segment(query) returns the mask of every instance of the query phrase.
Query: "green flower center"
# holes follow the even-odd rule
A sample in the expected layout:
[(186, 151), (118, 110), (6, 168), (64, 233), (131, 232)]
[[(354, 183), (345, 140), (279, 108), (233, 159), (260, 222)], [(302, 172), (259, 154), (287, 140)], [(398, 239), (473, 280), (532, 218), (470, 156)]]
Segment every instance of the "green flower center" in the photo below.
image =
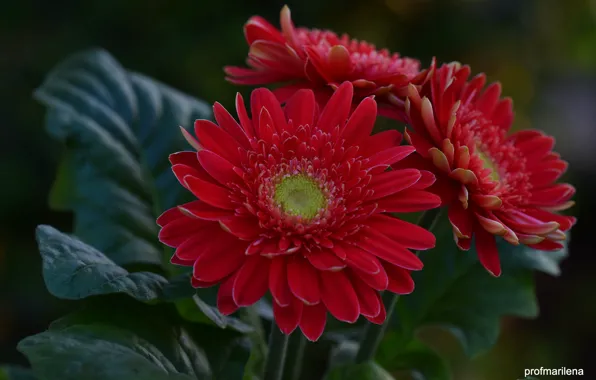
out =
[(310, 219), (317, 215), (319, 210), (325, 207), (326, 203), (326, 198), (316, 182), (310, 177), (303, 175), (295, 175), (284, 178), (276, 185), (274, 199), (277, 204), (281, 206), (282, 210), (287, 214), (295, 216), (299, 216), (305, 219)]
[(498, 166), (479, 148), (477, 148), (476, 153), (483, 163), (483, 167), (486, 169), (492, 170), (489, 176), (493, 181), (498, 182), (500, 181), (500, 178)]

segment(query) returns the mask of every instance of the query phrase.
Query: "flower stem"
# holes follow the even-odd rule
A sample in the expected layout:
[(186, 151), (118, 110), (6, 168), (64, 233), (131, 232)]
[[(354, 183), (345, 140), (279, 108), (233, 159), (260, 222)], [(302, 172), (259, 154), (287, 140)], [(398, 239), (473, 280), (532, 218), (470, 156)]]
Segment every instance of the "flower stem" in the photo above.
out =
[(266, 365), (265, 367), (264, 380), (281, 380), (284, 368), (288, 343), (288, 336), (282, 333), (274, 322), (271, 327), (271, 332), (269, 342), (268, 355)]
[[(375, 354), (378, 347), (390, 322), (394, 310), (399, 298), (399, 294), (384, 292), (382, 297), (387, 313), (385, 321), (382, 325), (379, 325), (368, 322), (364, 330), (364, 336), (360, 343), (360, 347), (355, 359), (355, 363), (360, 363), (374, 359)], [(427, 211), (422, 214), (418, 222), (418, 225), (430, 231), (434, 226), (439, 217), (441, 208), (436, 208)]]
[(295, 331), (290, 337), (288, 346), (287, 355), (288, 360), (284, 372), (283, 380), (298, 380), (300, 376), (306, 343), (306, 340), (304, 336), (300, 331)]

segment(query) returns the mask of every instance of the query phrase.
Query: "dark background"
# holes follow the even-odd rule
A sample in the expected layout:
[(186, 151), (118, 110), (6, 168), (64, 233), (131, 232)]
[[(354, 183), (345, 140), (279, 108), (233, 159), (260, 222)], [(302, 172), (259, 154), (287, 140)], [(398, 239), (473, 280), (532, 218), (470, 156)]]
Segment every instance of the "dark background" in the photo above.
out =
[[(596, 378), (596, 366), (593, 356), (596, 337), (595, 256), (592, 242), (596, 162), (596, 134), (593, 127), (596, 108), (596, 0), (366, 0), (297, 0), (289, 2), (296, 25), (333, 29), (422, 60), (426, 66), (434, 54), (440, 62), (454, 60), (470, 64), (474, 72), (486, 72), (491, 80), (501, 80), (505, 94), (513, 97), (516, 109), (515, 129), (537, 127), (557, 137), (556, 150), (571, 163), (566, 179), (578, 188), (573, 214), (579, 217), (570, 246), (570, 256), (563, 264), (561, 278), (537, 275), (537, 288), (542, 314), (537, 320), (504, 319), (503, 333), (496, 348), (466, 365), (457, 349), (449, 353), (457, 369), (457, 380), (502, 380), (521, 377), (524, 368), (545, 367), (583, 368), (587, 378)], [(48, 210), (47, 199), (61, 148), (44, 133), (44, 108), (31, 98), (32, 91), (54, 65), (75, 51), (95, 46), (106, 48), (127, 68), (146, 74), (211, 103), (217, 100), (231, 108), (236, 88), (223, 80), (222, 65), (242, 64), (247, 50), (242, 33), (242, 25), (253, 13), (262, 15), (277, 25), (283, 1), (107, 0), (69, 1), (24, 0), (2, 3), (0, 13), (0, 362), (27, 364), (14, 347), (21, 338), (46, 329), (49, 322), (74, 305), (53, 299), (44, 289), (34, 235), (36, 224), (51, 224), (65, 231), (71, 227), (71, 215)]]

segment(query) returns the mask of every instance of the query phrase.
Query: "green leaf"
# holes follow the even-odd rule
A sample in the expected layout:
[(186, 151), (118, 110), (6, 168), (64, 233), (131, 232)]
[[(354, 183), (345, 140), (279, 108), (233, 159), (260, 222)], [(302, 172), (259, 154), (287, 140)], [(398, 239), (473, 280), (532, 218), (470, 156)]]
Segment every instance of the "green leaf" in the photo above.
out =
[[(188, 329), (181, 327), (179, 319), (171, 306), (166, 304), (148, 305), (133, 301), (126, 297), (118, 295), (94, 299), (94, 302), (86, 304), (82, 309), (61, 318), (50, 325), (50, 331), (60, 331), (73, 326), (84, 326), (105, 325), (124, 330), (148, 342), (163, 354), (174, 366), (178, 372), (202, 378), (210, 373), (210, 367), (203, 350), (197, 346), (198, 339), (191, 338)], [(203, 344), (209, 343), (203, 340)]]
[(183, 318), (189, 321), (199, 323), (214, 324), (221, 328), (231, 328), (239, 332), (244, 333), (252, 332), (253, 328), (249, 325), (236, 318), (224, 315), (216, 308), (216, 302), (217, 288), (214, 287), (195, 290), (190, 284), (190, 274), (184, 273), (177, 276), (173, 277), (163, 290), (163, 298), (165, 301), (174, 302), (179, 313)]
[(179, 300), (175, 302), (176, 307), (181, 316), (185, 319), (191, 322), (213, 324), (223, 329), (230, 328), (242, 333), (247, 333), (253, 331), (252, 327), (236, 318), (224, 315), (214, 306), (208, 304), (195, 294), (193, 297)]
[(411, 378), (430, 380), (451, 380), (451, 375), (449, 365), (439, 354), (417, 340), (410, 341), (407, 346), (400, 346), (397, 340), (399, 339), (394, 332), (389, 332), (384, 338), (386, 342), (384, 346), (378, 353), (377, 358), (378, 362), (385, 368), (393, 373), (399, 371), (404, 371), (410, 374)]
[(558, 262), (566, 256), (566, 252), (544, 252), (532, 250), (528, 247), (511, 245), (503, 241), (498, 242), (503, 272), (499, 278), (494, 278), (479, 263), (474, 248), (467, 252), (460, 251), (453, 242), (451, 228), (446, 218), (442, 218), (435, 232), (438, 244), (436, 248), (419, 254), (425, 265), (423, 270), (412, 274), (416, 284), (416, 289), (412, 294), (401, 297), (396, 309), (394, 323), (398, 325), (397, 337), (390, 342), (386, 338), (382, 345), (406, 346), (413, 338), (415, 332), (420, 328), (426, 326), (442, 326), (455, 335), (468, 355), (473, 356), (486, 350), (495, 343), (499, 333), (499, 321), (502, 316), (507, 315), (523, 317), (534, 317), (539, 313), (534, 293), (532, 270), (538, 270), (552, 274), (558, 274)]
[(326, 375), (325, 380), (395, 380), (392, 376), (380, 366), (373, 361), (359, 364), (348, 364), (334, 368)]
[(71, 210), (75, 213), (75, 234), (85, 242), (105, 253), (111, 260), (120, 265), (135, 263), (161, 264), (164, 249), (157, 241), (156, 217), (163, 211), (180, 203), (185, 193), (171, 172), (168, 155), (188, 148), (177, 127), (191, 127), (195, 119), (211, 118), (211, 110), (206, 104), (146, 77), (127, 71), (106, 52), (101, 50), (90, 50), (72, 56), (55, 68), (36, 92), (35, 97), (48, 107), (46, 127), (50, 135), (66, 145), (66, 154), (50, 197), (50, 203), (57, 208)]
[(147, 301), (156, 299), (161, 295), (161, 291), (167, 281), (164, 277), (150, 272), (137, 272), (131, 273), (119, 266), (102, 253), (92, 247), (49, 226), (42, 225), (37, 228), (36, 235), (43, 262), (43, 275), (46, 286), (51, 294), (59, 298), (68, 299), (81, 299), (89, 296), (116, 293), (124, 293), (138, 300)]
[(8, 365), (0, 366), (0, 380), (37, 380), (33, 373), (31, 369), (21, 367), (17, 366)]
[(117, 380), (141, 379), (146, 380), (190, 380), (194, 377), (178, 372), (172, 363), (161, 352), (148, 342), (127, 331), (110, 326), (97, 324), (98, 325), (77, 325), (58, 330), (51, 330), (26, 338), (19, 343), (17, 348), (28, 358), (36, 374), (46, 380), (77, 380), (81, 379), (96, 380), (112, 379)]

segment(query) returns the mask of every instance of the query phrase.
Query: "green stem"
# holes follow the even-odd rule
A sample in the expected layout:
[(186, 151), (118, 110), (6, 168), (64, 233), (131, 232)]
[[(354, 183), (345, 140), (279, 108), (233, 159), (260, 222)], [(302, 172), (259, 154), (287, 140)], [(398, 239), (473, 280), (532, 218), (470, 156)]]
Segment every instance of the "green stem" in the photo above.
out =
[[(364, 336), (360, 343), (360, 347), (355, 359), (355, 363), (360, 363), (374, 359), (375, 354), (378, 347), (390, 322), (395, 307), (399, 299), (399, 295), (385, 291), (383, 295), (383, 300), (387, 313), (385, 322), (381, 325), (375, 324), (368, 322), (364, 330)], [(436, 208), (427, 211), (422, 214), (419, 220), (418, 225), (430, 231), (434, 226), (439, 217), (441, 208)]]
[(269, 342), (268, 355), (265, 369), (264, 380), (281, 380), (284, 368), (288, 343), (288, 336), (282, 333), (278, 326), (273, 323), (271, 327), (271, 332)]
[(287, 353), (287, 358), (288, 358), (284, 372), (283, 380), (298, 380), (301, 373), (302, 365), (306, 343), (306, 340), (304, 336), (300, 331), (295, 331), (290, 337)]

